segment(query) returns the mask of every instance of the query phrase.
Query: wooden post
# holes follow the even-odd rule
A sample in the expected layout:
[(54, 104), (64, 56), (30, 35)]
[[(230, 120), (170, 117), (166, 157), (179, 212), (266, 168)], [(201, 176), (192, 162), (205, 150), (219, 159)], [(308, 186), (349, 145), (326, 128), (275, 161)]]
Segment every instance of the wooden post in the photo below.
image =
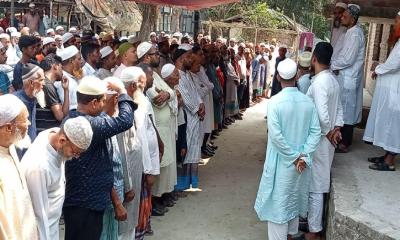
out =
[(257, 22), (258, 19), (256, 15), (255, 31), (255, 38), (254, 47), (257, 43), (258, 31), (257, 26), (258, 28), (258, 20)]

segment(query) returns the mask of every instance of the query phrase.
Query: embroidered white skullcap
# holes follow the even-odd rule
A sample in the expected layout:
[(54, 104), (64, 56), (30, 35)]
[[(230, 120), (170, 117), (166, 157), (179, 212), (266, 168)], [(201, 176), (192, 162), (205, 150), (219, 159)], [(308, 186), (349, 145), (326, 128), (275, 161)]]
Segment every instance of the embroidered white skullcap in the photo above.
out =
[(178, 48), (178, 49), (182, 49), (183, 50), (188, 51), (192, 50), (193, 46), (189, 44), (185, 43), (181, 44)]
[(55, 39), (51, 37), (45, 37), (43, 40), (43, 46), (44, 46), (51, 43), (55, 42)]
[(71, 27), (69, 30), (70, 33), (76, 33), (77, 30), (76, 27)]
[(299, 56), (299, 65), (302, 67), (310, 67), (311, 65), (311, 63), (312, 53), (308, 51), (304, 52)]
[(79, 53), (79, 51), (74, 45), (60, 50), (57, 53), (58, 56), (61, 57), (62, 61), (68, 60), (69, 59), (73, 57)]
[(56, 29), (56, 31), (63, 30), (64, 30), (63, 26), (57, 26)]
[(168, 63), (169, 64), (165, 64), (162, 68), (161, 73), (161, 77), (164, 79), (170, 76), (174, 71), (176, 67), (172, 64)]
[(143, 57), (145, 54), (149, 52), (153, 45), (151, 43), (147, 42), (143, 42), (139, 44), (137, 48), (137, 54), (139, 59)]
[(49, 28), (46, 32), (47, 34), (52, 33), (54, 33), (55, 32), (53, 28)]
[[(119, 78), (115, 77), (111, 76), (113, 77), (108, 77), (103, 80), (106, 84), (111, 83), (117, 85), (119, 88), (124, 89), (125, 89), (125, 87), (123, 83)], [(117, 92), (113, 90), (108, 89), (106, 92), (106, 94), (113, 95), (117, 94)]]
[(122, 70), (120, 79), (124, 82), (133, 82), (137, 83), (140, 77), (144, 75), (144, 76), (146, 75), (142, 69), (143, 68), (132, 66), (130, 67), (128, 67), (123, 70)]
[(9, 33), (18, 32), (16, 28), (14, 27), (10, 27), (5, 30), (9, 32)]
[(1, 96), (0, 97), (0, 127), (12, 121), (20, 114), (24, 107), (24, 104), (19, 98), (12, 94), (6, 94)]
[(347, 9), (347, 4), (342, 2), (337, 2), (339, 3), (336, 3), (335, 7), (340, 7), (344, 9)]
[(106, 93), (107, 89), (106, 82), (105, 82), (94, 76), (86, 76), (81, 79), (79, 84), (78, 87), (77, 91), (80, 93), (88, 95), (101, 95)]
[(88, 149), (90, 145), (92, 140), (93, 134), (92, 128), (90, 123), (85, 117), (81, 116), (79, 116), (79, 117), (67, 119), (64, 124), (63, 126), (63, 130), (66, 135), (71, 142), (77, 147), (82, 150), (86, 150)]
[(107, 46), (105, 47), (104, 47), (101, 49), (100, 50), (101, 57), (102, 59), (106, 57), (112, 53), (113, 51), (113, 49), (111, 47)]
[(156, 36), (156, 33), (155, 32), (151, 32), (150, 35), (151, 36), (149, 37)]
[(230, 41), (231, 43), (231, 41), (236, 42), (236, 39), (235, 38), (231, 38)]
[(29, 8), (35, 8), (36, 5), (34, 3), (30, 3), (29, 6)]
[(182, 33), (178, 32), (176, 32), (171, 36), (175, 37), (179, 37), (178, 38), (182, 36)]
[(68, 32), (66, 33), (62, 36), (62, 40), (64, 44), (65, 43), (70, 40), (70, 39), (74, 37), (74, 35), (72, 33)]
[(10, 36), (6, 33), (1, 33), (0, 35), (0, 39), (10, 39)]
[(62, 40), (62, 36), (60, 35), (55, 35), (54, 39), (57, 40)]
[(19, 32), (12, 32), (11, 35), (11, 37), (19, 37), (17, 38), (21, 37), (21, 33)]
[(297, 64), (291, 59), (288, 58), (279, 63), (279, 64), (277, 69), (279, 74), (281, 77), (282, 78), (286, 80), (290, 80), (295, 77), (295, 76), (297, 72)]

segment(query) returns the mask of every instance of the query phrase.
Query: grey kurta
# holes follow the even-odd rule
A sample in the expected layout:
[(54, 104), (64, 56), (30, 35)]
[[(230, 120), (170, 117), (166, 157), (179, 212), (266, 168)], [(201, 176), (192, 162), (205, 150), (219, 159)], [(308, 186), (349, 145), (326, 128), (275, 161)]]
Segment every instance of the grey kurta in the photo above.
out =
[(371, 142), (375, 145), (383, 148), (387, 151), (398, 153), (400, 153), (400, 83), (400, 39), (396, 44), (385, 63), (379, 65), (375, 70), (378, 76), (376, 80), (376, 86), (365, 132), (363, 140)]
[(190, 72), (186, 72), (180, 71), (181, 80), (178, 86), (178, 89), (182, 96), (184, 104), (184, 109), (187, 115), (187, 129), (186, 134), (187, 146), (188, 150), (183, 164), (198, 163), (201, 157), (200, 124), (200, 119), (197, 113), (202, 102), (202, 101), (197, 91), (194, 82), (194, 78), (198, 80), (198, 76)]
[(135, 194), (135, 198), (130, 202), (123, 204), (127, 211), (128, 217), (126, 221), (119, 221), (119, 234), (129, 232), (134, 230), (138, 223), (139, 212), (140, 198), (141, 186), (142, 180), (143, 166), (141, 145), (136, 132), (136, 127), (134, 122), (134, 126), (130, 129), (122, 133), (117, 135), (118, 143), (122, 158), (122, 162), (124, 177), (124, 194), (132, 190), (133, 190)]

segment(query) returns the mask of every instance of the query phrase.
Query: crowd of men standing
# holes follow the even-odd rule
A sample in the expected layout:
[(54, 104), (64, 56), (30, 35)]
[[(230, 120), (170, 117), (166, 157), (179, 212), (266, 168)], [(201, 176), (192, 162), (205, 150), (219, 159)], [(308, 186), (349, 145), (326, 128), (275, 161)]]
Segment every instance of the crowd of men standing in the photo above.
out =
[[(297, 232), (300, 216), (308, 216), (309, 232), (306, 239), (317, 239), (322, 229), (324, 193), (329, 192), (331, 167), (334, 152), (347, 153), (351, 144), (354, 127), (361, 119), (365, 39), (358, 21), (360, 6), (337, 3), (335, 11), (335, 23), (333, 43), (320, 43), (310, 52), (301, 53), (298, 64), (293, 61), (284, 46), (279, 46), (276, 42), (255, 44), (219, 38), (212, 42), (210, 36), (199, 35), (194, 39), (178, 32), (172, 35), (151, 33), (149, 41), (141, 42), (134, 36), (118, 38), (110, 33), (96, 33), (73, 26), (67, 33), (62, 26), (46, 30), (44, 36), (26, 27), (19, 30), (9, 25), (0, 36), (0, 147), (0, 237), (6, 239), (59, 239), (59, 223), (62, 216), (65, 223), (65, 239), (141, 239), (152, 234), (150, 216), (162, 216), (180, 199), (187, 195), (186, 190), (199, 187), (199, 165), (204, 158), (212, 157), (218, 148), (213, 141), (231, 124), (241, 119), (246, 108), (271, 96), (268, 106), (268, 144), (266, 160), (255, 208), (261, 220), (268, 221), (268, 239), (284, 239)], [(394, 158), (400, 150), (397, 134), (399, 111), (395, 102), (398, 98), (399, 54), (400, 13), (396, 18), (395, 31), (390, 41), (394, 47), (387, 61), (382, 64), (373, 66), (373, 76), (377, 78), (377, 86), (364, 139), (386, 150), (385, 156), (369, 159), (373, 164), (369, 167), (375, 170), (394, 171)]]

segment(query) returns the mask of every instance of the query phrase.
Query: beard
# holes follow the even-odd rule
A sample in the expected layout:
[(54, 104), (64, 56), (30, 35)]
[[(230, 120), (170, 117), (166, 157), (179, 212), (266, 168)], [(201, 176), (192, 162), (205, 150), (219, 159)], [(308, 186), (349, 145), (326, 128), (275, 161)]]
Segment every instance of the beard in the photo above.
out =
[(61, 162), (65, 162), (69, 160), (70, 160), (74, 159), (71, 157), (69, 158), (64, 155), (64, 153), (63, 149), (59, 150), (57, 152), (58, 155), (58, 158)]
[(44, 92), (45, 91), (41, 90), (39, 91), (35, 93), (34, 92), (34, 97), (37, 99), (38, 103), (39, 104), (41, 108), (45, 108), (46, 107), (45, 96)]
[(339, 18), (335, 18), (333, 24), (334, 28), (339, 28), (341, 25), (341, 20)]
[(152, 61), (150, 64), (151, 67), (154, 68), (158, 68), (160, 64), (160, 60), (156, 61)]
[(50, 53), (56, 54), (57, 50), (57, 48), (50, 48), (47, 50), (47, 54), (52, 54)]
[(28, 149), (31, 144), (31, 140), (28, 134), (22, 135), (22, 134), (21, 130), (17, 127), (16, 126), (16, 131), (15, 135), (16, 135), (14, 144), (16, 148), (21, 149)]

